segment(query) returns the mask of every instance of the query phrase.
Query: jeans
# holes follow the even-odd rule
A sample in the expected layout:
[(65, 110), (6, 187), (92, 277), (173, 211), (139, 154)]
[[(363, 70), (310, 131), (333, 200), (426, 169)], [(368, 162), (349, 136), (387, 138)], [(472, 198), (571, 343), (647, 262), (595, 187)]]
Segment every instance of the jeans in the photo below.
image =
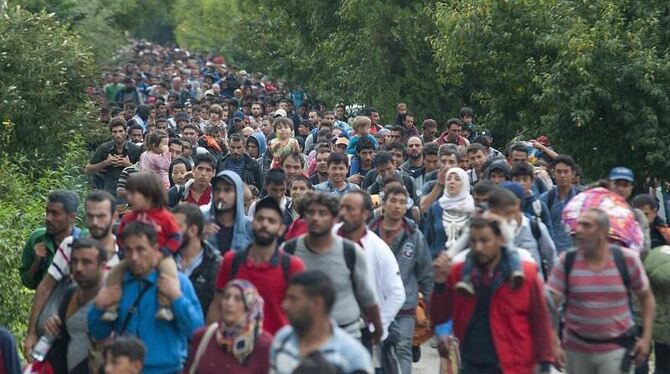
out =
[(402, 374), (411, 374), (412, 370), (412, 349), (413, 337), (415, 326), (415, 316), (408, 315), (408, 316), (403, 315), (396, 317), (395, 321), (398, 325), (400, 332), (400, 339), (396, 347), (396, 353), (400, 366)]
[(655, 360), (655, 367), (656, 373), (670, 373), (670, 345), (658, 342), (654, 342)]

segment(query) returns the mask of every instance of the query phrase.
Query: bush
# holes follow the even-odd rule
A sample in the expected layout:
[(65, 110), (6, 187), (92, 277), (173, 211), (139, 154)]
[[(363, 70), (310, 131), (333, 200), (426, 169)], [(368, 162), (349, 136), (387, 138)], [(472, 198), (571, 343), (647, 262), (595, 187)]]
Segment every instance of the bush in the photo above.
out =
[[(0, 156), (0, 254), (0, 278), (3, 282), (0, 292), (0, 325), (5, 326), (16, 335), (20, 342), (25, 334), (31, 305), (33, 292), (23, 287), (18, 272), (23, 248), (30, 233), (36, 228), (44, 225), (44, 215), (46, 198), (51, 191), (58, 189), (75, 190), (83, 201), (88, 189), (85, 175), (82, 170), (83, 164), (88, 158), (88, 154), (84, 147), (83, 137), (75, 137), (66, 147), (65, 154), (53, 160), (62, 166), (52, 170), (46, 170), (36, 178), (30, 162), (26, 157), (10, 157), (6, 154)], [(83, 225), (83, 214), (79, 214), (79, 226)]]

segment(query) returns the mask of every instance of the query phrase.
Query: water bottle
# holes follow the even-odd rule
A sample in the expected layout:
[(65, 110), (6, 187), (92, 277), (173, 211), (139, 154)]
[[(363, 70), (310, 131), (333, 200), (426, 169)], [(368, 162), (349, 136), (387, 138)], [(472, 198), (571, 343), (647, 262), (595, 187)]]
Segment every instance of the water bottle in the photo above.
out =
[(50, 349), (55, 338), (48, 334), (44, 334), (39, 340), (34, 347), (32, 351), (32, 358), (37, 361), (42, 362), (46, 357)]

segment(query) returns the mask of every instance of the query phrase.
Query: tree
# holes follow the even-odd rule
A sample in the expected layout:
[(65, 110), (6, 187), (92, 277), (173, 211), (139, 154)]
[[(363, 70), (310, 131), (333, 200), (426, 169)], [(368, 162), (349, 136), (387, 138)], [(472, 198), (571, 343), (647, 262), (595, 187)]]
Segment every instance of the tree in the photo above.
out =
[(668, 4), (662, 1), (605, 1), (544, 0), (536, 2), (504, 2), (487, 0), (475, 2), (448, 1), (438, 5), (434, 17), (438, 30), (432, 41), (442, 82), (463, 96), (468, 95), (483, 114), (481, 122), (508, 139), (522, 129), (528, 135), (548, 134), (558, 150), (575, 156), (590, 178), (602, 177), (613, 165), (626, 165), (640, 171), (648, 171), (667, 176), (670, 161), (664, 154), (670, 144), (670, 136), (663, 129), (670, 127), (670, 73), (668, 33)]

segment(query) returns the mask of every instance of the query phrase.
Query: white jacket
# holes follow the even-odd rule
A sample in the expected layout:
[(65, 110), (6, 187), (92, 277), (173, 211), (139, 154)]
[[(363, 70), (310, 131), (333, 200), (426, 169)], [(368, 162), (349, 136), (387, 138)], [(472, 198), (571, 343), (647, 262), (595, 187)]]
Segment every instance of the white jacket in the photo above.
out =
[[(362, 247), (366, 255), (366, 259), (368, 268), (368, 273), (372, 276), (368, 279), (374, 279), (373, 289), (376, 293), (379, 300), (379, 306), (381, 318), (384, 330), (382, 339), (387, 338), (388, 327), (395, 318), (398, 312), (405, 302), (405, 290), (400, 273), (397, 261), (389, 246), (378, 236), (373, 232), (366, 229), (366, 233), (361, 240)], [(336, 235), (342, 224), (339, 223), (334, 226), (333, 231)]]

